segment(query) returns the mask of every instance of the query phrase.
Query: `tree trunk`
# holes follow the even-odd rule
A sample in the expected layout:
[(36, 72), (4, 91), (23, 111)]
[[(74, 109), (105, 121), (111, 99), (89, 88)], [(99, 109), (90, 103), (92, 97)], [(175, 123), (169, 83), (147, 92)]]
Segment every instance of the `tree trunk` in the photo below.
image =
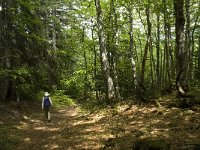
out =
[(106, 79), (107, 90), (107, 94), (106, 94), (109, 101), (113, 100), (115, 98), (115, 94), (114, 89), (113, 80), (110, 74), (110, 69), (109, 62), (107, 54), (107, 50), (105, 45), (105, 41), (104, 28), (102, 18), (102, 12), (100, 2), (100, 0), (94, 0), (95, 2), (97, 17), (97, 23), (98, 29), (99, 41), (100, 47), (101, 59), (102, 69), (104, 74), (104, 78)]
[(94, 64), (94, 80), (95, 84), (94, 82), (95, 86), (95, 93), (97, 101), (99, 98), (98, 90), (97, 81), (97, 55), (96, 48), (94, 40), (94, 25), (92, 28), (92, 36), (93, 42), (93, 46), (92, 50), (93, 48), (94, 58), (94, 62), (93, 60)]
[[(136, 84), (137, 86), (136, 75), (136, 69), (135, 60), (133, 47), (134, 47), (133, 31), (133, 15), (132, 17), (133, 13), (132, 12), (133, 10), (131, 6), (128, 7), (129, 17), (129, 25), (130, 23), (129, 28), (129, 37), (130, 41), (129, 48), (129, 53), (131, 62), (132, 70), (132, 81), (134, 92), (135, 92)], [(135, 95), (135, 93), (133, 94)]]
[(175, 16), (176, 22), (175, 20), (176, 44), (176, 56), (177, 64), (176, 68), (177, 72), (176, 81), (176, 86), (177, 92), (179, 96), (185, 96), (186, 94), (185, 86), (186, 80), (186, 74), (185, 74), (187, 69), (187, 65), (186, 61), (187, 51), (185, 51), (184, 42), (184, 35), (185, 37), (184, 28), (185, 23), (184, 12), (184, 0), (175, 0), (174, 2)]
[(139, 95), (140, 93), (139, 97), (143, 100), (144, 100), (145, 92), (145, 84), (144, 86), (145, 82), (144, 83), (145, 75), (145, 70), (146, 62), (148, 53), (149, 45), (150, 47), (151, 35), (151, 27), (150, 16), (149, 3), (148, 6), (146, 8), (147, 25), (147, 39), (144, 51), (144, 55), (142, 61), (141, 75), (140, 80), (140, 87), (139, 92), (140, 90)]
[[(170, 63), (169, 61), (170, 67), (169, 65), (170, 69), (171, 74), (170, 72), (171, 78), (170, 76), (170, 82), (172, 82), (171, 79), (174, 79), (175, 77), (175, 72), (176, 68), (175, 70), (174, 56), (173, 43), (172, 44), (173, 38), (172, 40), (171, 26), (172, 25), (168, 24), (168, 34), (169, 48), (169, 55)], [(169, 83), (171, 84), (173, 83)]]
[[(5, 0), (1, 2), (2, 11), (0, 11), (1, 15), (0, 21), (1, 20), (2, 20), (1, 29), (2, 29), (1, 34), (1, 44), (2, 42), (1, 48), (2, 46), (1, 50), (2, 62), (2, 69), (9, 70), (9, 72), (12, 68), (11, 56), (12, 56), (11, 50), (13, 47), (13, 43), (12, 45), (13, 39), (12, 35), (13, 29), (11, 17), (12, 13), (11, 15), (10, 9), (12, 8), (13, 1), (9, 0), (5, 1)], [(0, 76), (0, 101), (4, 101), (8, 98), (13, 98), (13, 97), (15, 94), (16, 88), (15, 86), (11, 86), (14, 81), (12, 79), (8, 73), (7, 71)]]
[(199, 44), (198, 47), (198, 68), (197, 75), (197, 79), (200, 80), (200, 35), (199, 33), (198, 44)]
[(150, 56), (150, 60), (151, 74), (151, 87), (154, 88), (155, 86), (155, 78), (154, 80), (155, 77), (154, 76), (156, 71), (155, 70), (156, 67), (155, 66), (154, 56), (153, 53), (152, 38), (150, 35), (149, 49)]
[(158, 12), (157, 17), (157, 35), (156, 50), (156, 56), (157, 60), (156, 69), (156, 78), (157, 86), (160, 87), (161, 80), (160, 75), (160, 15)]
[(85, 101), (87, 97), (88, 85), (88, 70), (87, 65), (88, 67), (87, 63), (87, 59), (86, 52), (84, 44), (85, 40), (85, 27), (83, 27), (82, 34), (82, 40), (81, 38), (82, 43), (82, 47), (84, 60), (85, 73), (84, 78), (84, 97)]
[(188, 77), (188, 81), (194, 80), (193, 79), (193, 52), (191, 48), (191, 44), (190, 31), (190, 0), (185, 0), (185, 4), (186, 16), (186, 24), (185, 39), (185, 50), (187, 51), (189, 56), (188, 61), (188, 65), (187, 72), (188, 76), (186, 77)]
[[(194, 57), (195, 43), (194, 35), (195, 31), (197, 28), (198, 27), (197, 24), (199, 16), (197, 16), (195, 20), (195, 23), (192, 30), (191, 39), (191, 59), (192, 59), (189, 65), (189, 69), (190, 69), (194, 72), (193, 75), (191, 75), (194, 76), (195, 73), (195, 77), (195, 78), (199, 79), (200, 79), (200, 73), (199, 68), (196, 72), (196, 70), (194, 71), (193, 68), (198, 68), (196, 66), (197, 62), (196, 64), (196, 59), (192, 58)], [(200, 61), (199, 59), (200, 57), (197, 57), (198, 61)], [(194, 67), (193, 65), (193, 61), (195, 65)], [(200, 47), (200, 42), (199, 45)], [(196, 76), (197, 74), (197, 78)], [(194, 78), (194, 77), (191, 77), (193, 78)], [(200, 36), (199, 37), (200, 39)], [(198, 52), (199, 54), (199, 51)]]
[[(57, 44), (56, 31), (55, 20), (52, 20), (52, 26), (53, 24), (52, 31), (52, 40), (53, 54), (55, 58), (57, 55)], [(56, 11), (54, 8), (52, 11), (53, 15), (52, 13), (53, 17), (56, 17)]]
[(115, 11), (114, 0), (111, 0), (110, 4), (110, 8), (109, 19), (109, 31), (107, 33), (107, 49), (110, 55), (109, 56), (110, 67), (111, 71), (110, 71), (113, 77), (114, 81), (115, 98), (117, 99), (121, 99), (120, 89), (118, 80), (117, 67), (116, 69), (117, 63), (117, 58), (118, 60), (116, 53), (117, 55), (118, 47), (118, 29), (117, 20), (117, 16)]
[[(114, 26), (112, 23), (113, 29), (113, 42), (115, 43), (114, 47), (114, 51), (117, 51), (118, 49), (118, 33), (119, 35), (118, 30), (118, 24), (117, 17), (118, 19), (116, 12), (114, 4), (114, 0), (111, 1), (111, 5), (114, 15)], [(118, 59), (115, 53), (114, 55), (113, 66), (113, 70), (115, 82), (115, 96), (117, 99), (121, 99), (120, 88), (118, 79), (117, 66), (117, 59)]]
[(164, 76), (164, 88), (167, 90), (172, 90), (170, 89), (171, 87), (171, 76), (170, 63), (169, 65), (170, 60), (169, 45), (169, 33), (168, 28), (169, 30), (168, 26), (169, 26), (167, 7), (166, 0), (163, 0), (164, 6), (164, 24), (165, 40), (165, 44), (164, 48), (165, 54), (165, 59), (166, 65), (165, 63), (166, 67), (165, 65), (166, 69), (165, 67), (166, 71), (165, 69), (164, 73), (165, 71)]

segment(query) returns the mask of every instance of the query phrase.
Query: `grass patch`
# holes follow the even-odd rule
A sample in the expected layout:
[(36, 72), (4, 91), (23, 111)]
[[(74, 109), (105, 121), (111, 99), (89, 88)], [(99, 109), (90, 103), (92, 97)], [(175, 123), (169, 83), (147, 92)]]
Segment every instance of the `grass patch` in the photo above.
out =
[[(75, 100), (71, 98), (67, 95), (64, 94), (64, 91), (60, 90), (56, 91), (54, 93), (50, 93), (50, 96), (52, 100), (53, 106), (54, 107), (58, 108), (66, 106), (70, 106), (75, 105)], [(43, 98), (45, 92), (43, 91), (41, 92), (37, 95), (38, 98), (36, 99), (41, 99), (42, 101), (42, 96)]]
[(58, 108), (61, 107), (66, 106), (70, 106), (75, 105), (75, 101), (67, 96), (68, 95), (65, 95), (55, 94), (51, 96), (53, 102), (53, 106)]
[(0, 150), (11, 150), (15, 149), (17, 145), (21, 143), (21, 133), (17, 131), (17, 128), (13, 125), (0, 125)]

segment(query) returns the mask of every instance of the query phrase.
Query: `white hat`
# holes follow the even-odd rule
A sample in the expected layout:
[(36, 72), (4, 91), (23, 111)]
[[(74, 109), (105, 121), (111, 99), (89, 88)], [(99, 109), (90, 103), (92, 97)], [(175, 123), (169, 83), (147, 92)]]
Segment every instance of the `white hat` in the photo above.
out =
[(46, 91), (44, 95), (46, 96), (49, 96), (49, 93), (47, 92)]

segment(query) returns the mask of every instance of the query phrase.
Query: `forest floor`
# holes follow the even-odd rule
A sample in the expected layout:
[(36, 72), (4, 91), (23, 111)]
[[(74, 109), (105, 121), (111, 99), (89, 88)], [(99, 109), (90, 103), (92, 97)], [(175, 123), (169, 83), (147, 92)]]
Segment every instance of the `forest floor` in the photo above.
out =
[(108, 107), (95, 107), (92, 105), (85, 105), (79, 104), (58, 109), (53, 108), (51, 113), (52, 120), (51, 122), (47, 122), (41, 109), (41, 105), (39, 101), (29, 102), (21, 102), (19, 105), (13, 102), (5, 103), (0, 103), (0, 150), (71, 150), (97, 150), (101, 149), (124, 150), (131, 150), (135, 141), (139, 138), (150, 137), (158, 137), (167, 141), (171, 146), (171, 150), (192, 150), (195, 146), (200, 145), (200, 111), (199, 107), (192, 109), (191, 108), (183, 109), (178, 108), (175, 104), (177, 103), (173, 96), (164, 96), (158, 100), (162, 106), (157, 107), (154, 103), (138, 105), (132, 101), (116, 104), (114, 108)]

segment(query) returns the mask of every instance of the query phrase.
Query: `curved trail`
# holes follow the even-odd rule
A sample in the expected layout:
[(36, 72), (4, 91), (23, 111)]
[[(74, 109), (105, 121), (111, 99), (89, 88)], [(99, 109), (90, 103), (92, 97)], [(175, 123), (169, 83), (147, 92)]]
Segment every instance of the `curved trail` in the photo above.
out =
[(91, 149), (98, 149), (99, 147), (97, 142), (95, 141), (95, 145), (92, 145), (92, 141), (91, 140), (90, 145), (87, 145), (89, 139), (85, 136), (85, 133), (81, 133), (88, 130), (89, 130), (90, 126), (88, 126), (88, 119), (84, 119), (84, 117), (79, 114), (77, 110), (77, 107), (73, 106), (69, 106), (67, 107), (62, 109), (58, 111), (52, 111), (51, 114), (52, 121), (50, 123), (45, 120), (44, 115), (41, 111), (41, 113), (36, 113), (27, 118), (26, 115), (22, 121), (21, 121), (17, 127), (23, 134), (22, 133), (23, 139), (23, 143), (19, 145), (18, 149), (21, 150), (27, 150), (25, 149), (33, 150), (48, 149), (46, 150), (57, 149), (63, 150), (78, 149), (88, 149), (88, 147), (92, 146), (93, 148)]

